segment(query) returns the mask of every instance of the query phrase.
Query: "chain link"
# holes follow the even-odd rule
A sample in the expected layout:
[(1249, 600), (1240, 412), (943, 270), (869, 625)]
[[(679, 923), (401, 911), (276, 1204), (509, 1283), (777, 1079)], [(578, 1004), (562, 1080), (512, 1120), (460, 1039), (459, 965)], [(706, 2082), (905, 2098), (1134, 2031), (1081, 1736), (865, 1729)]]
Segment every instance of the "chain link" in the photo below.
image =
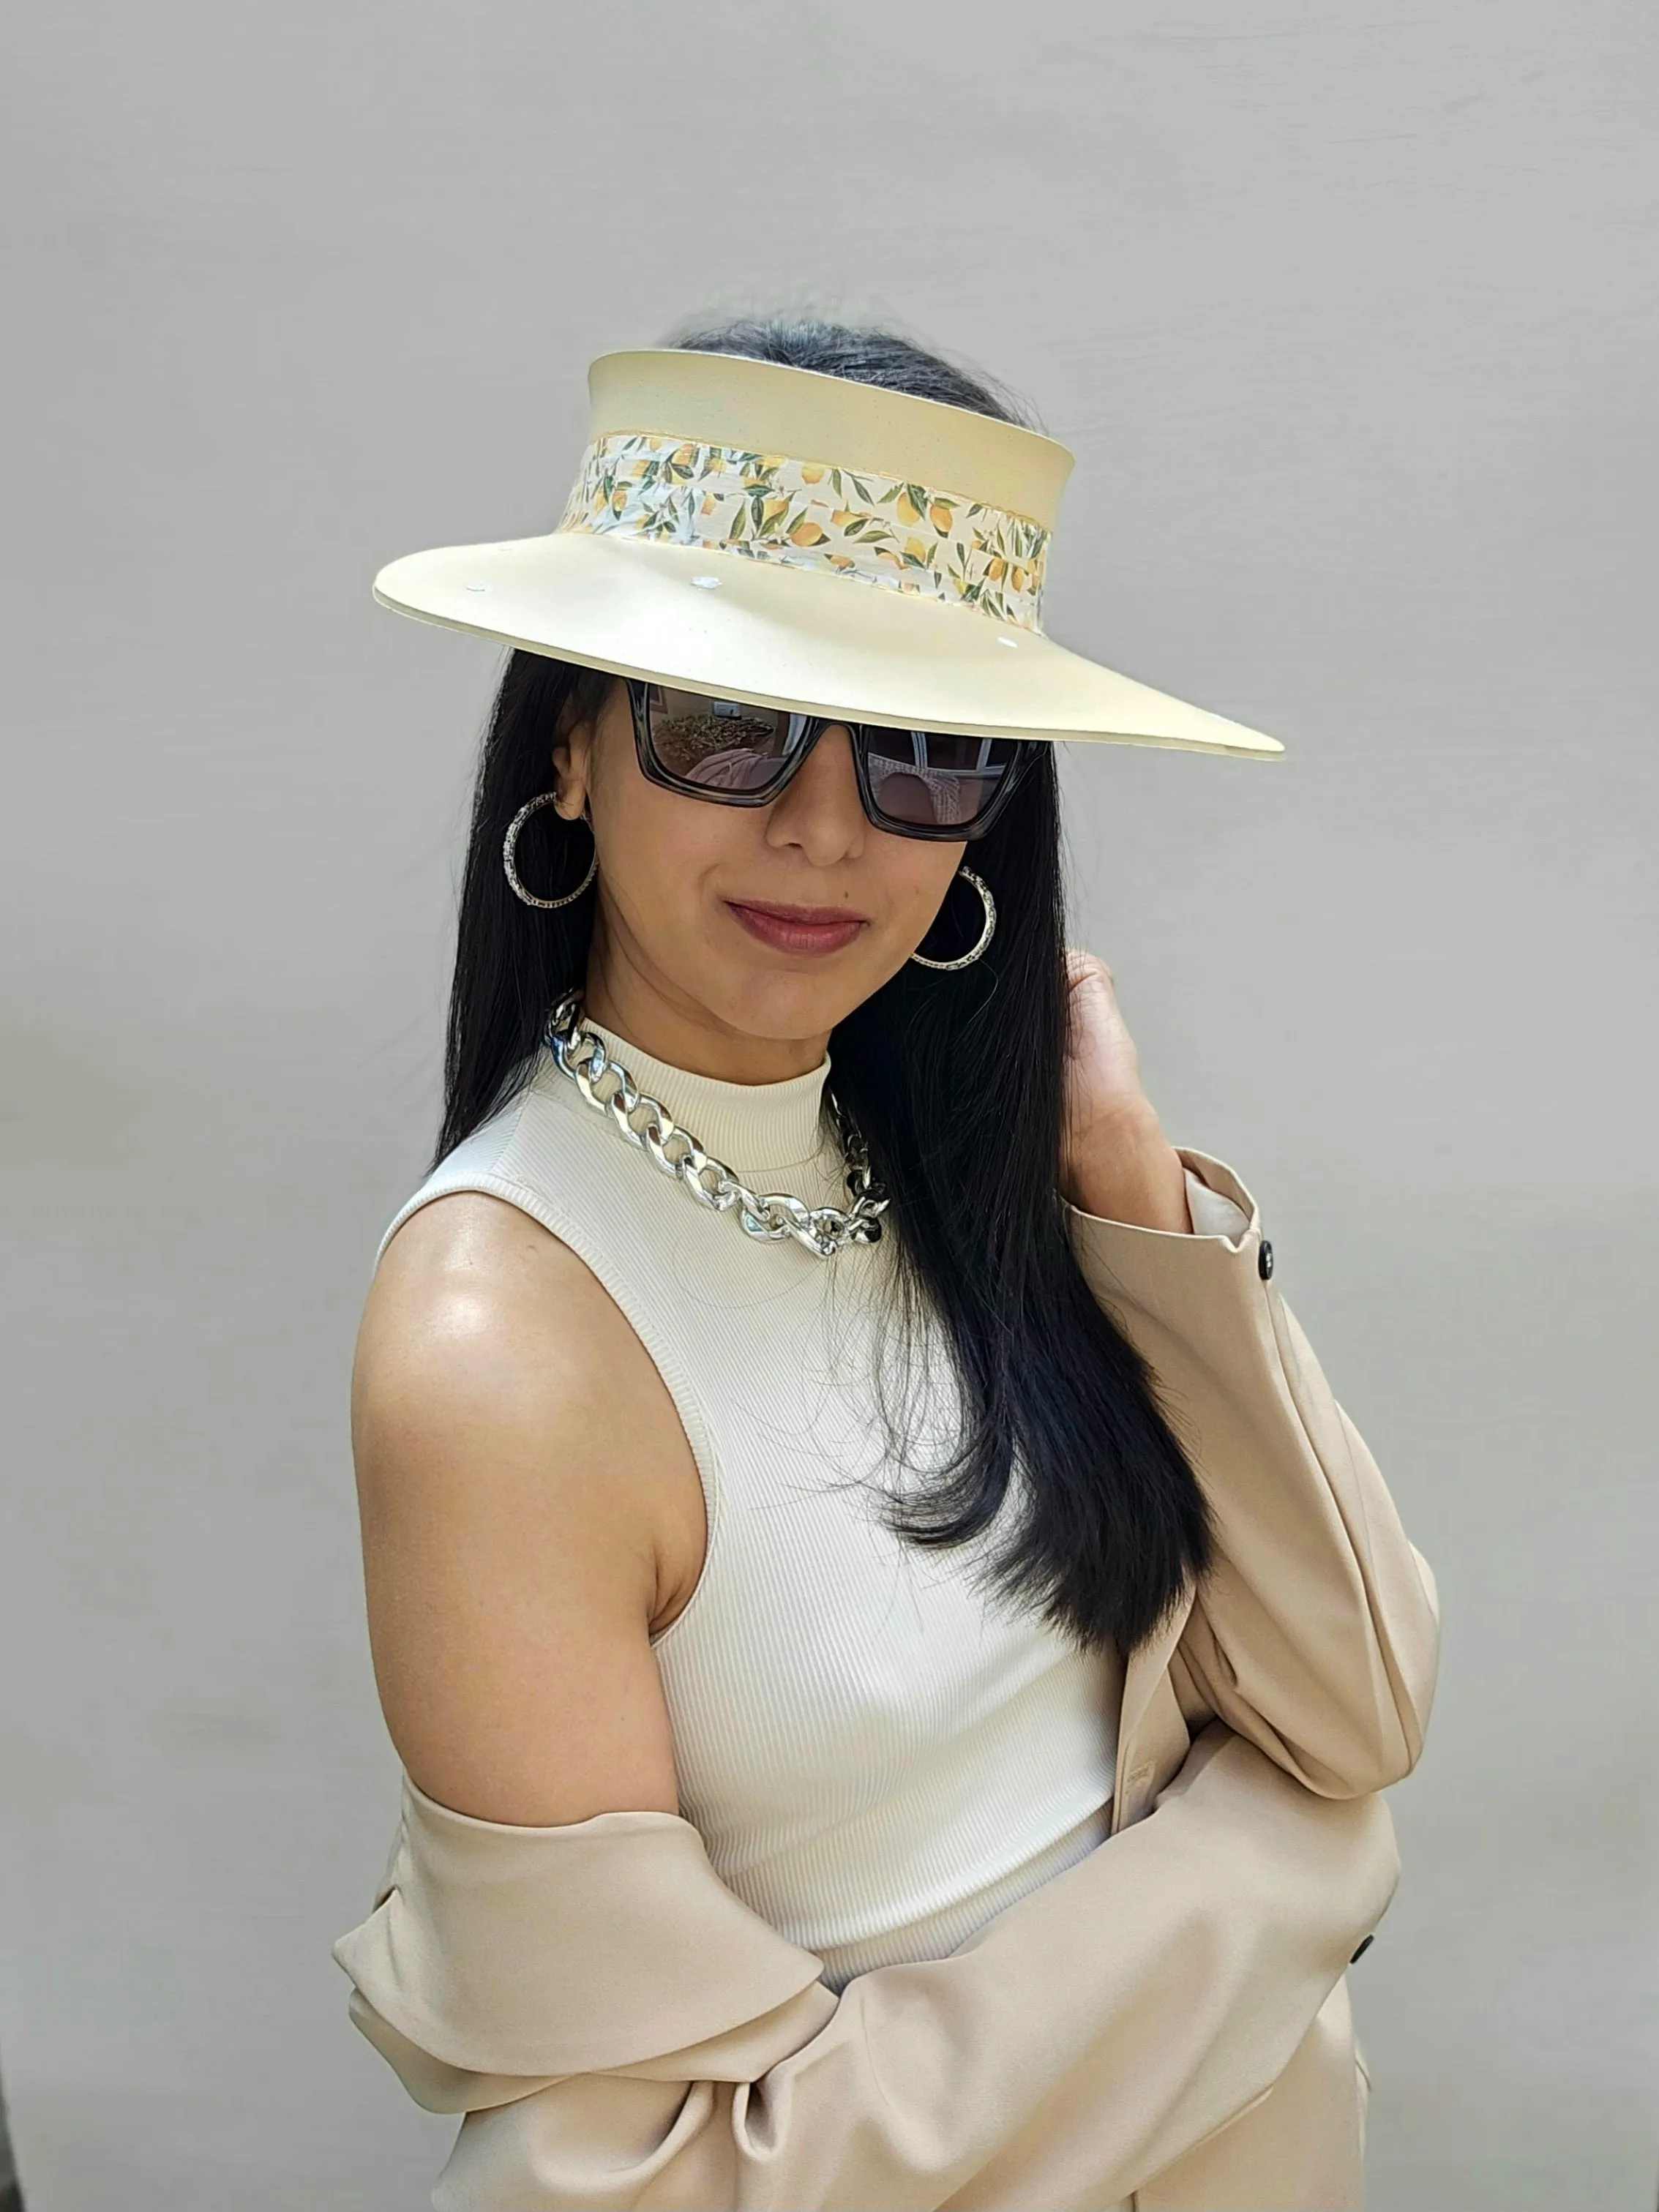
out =
[(702, 1206), (718, 1213), (736, 1210), (739, 1225), (748, 1236), (769, 1242), (790, 1237), (819, 1257), (830, 1258), (849, 1244), (873, 1245), (883, 1235), (879, 1217), (890, 1203), (872, 1177), (866, 1145), (831, 1096), (830, 1102), (842, 1140), (850, 1210), (828, 1206), (811, 1208), (792, 1194), (757, 1194), (675, 1122), (661, 1103), (640, 1091), (623, 1066), (609, 1055), (600, 1037), (580, 1025), (580, 996), (574, 992), (560, 1001), (552, 1016), (544, 1041), (557, 1067), (574, 1082), (586, 1103), (608, 1116), (616, 1131), (646, 1155), (660, 1172), (679, 1182)]

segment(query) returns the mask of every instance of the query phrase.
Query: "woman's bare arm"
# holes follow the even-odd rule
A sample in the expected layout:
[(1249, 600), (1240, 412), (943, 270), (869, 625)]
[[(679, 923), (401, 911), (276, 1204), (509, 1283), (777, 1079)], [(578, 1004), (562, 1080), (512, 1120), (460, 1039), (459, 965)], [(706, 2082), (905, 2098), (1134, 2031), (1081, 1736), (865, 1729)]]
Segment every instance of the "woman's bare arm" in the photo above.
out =
[(386, 1249), (366, 1305), (353, 1380), (352, 1431), (362, 1519), (368, 1618), (377, 1681), (392, 1739), (412, 1781), (439, 1804), (485, 1820), (535, 1826), (564, 1825), (611, 1810), (678, 1810), (670, 1726), (649, 1636), (686, 1596), (702, 1553), (702, 1494), (690, 1451), (665, 1386), (626, 1320), (584, 1263), (536, 1222), (501, 1200), (471, 1192), (439, 1198), (411, 1216)]

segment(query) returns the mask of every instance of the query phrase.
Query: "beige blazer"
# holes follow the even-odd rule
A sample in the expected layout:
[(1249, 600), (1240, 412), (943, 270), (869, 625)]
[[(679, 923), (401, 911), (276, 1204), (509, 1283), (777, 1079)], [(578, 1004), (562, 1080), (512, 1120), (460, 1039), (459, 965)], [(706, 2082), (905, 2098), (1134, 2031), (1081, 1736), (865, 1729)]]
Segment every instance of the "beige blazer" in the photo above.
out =
[(1072, 1232), (1088, 1280), (1152, 1364), (1214, 1510), (1220, 1563), (1126, 1669), (1111, 1838), (1087, 1858), (1000, 1914), (947, 1959), (861, 1974), (836, 1998), (818, 1978), (822, 1963), (750, 1911), (714, 1875), (696, 1829), (678, 1815), (628, 1811), (551, 1829), (487, 1824), (440, 1807), (404, 1778), (402, 1822), (373, 1912), (333, 1947), (351, 1982), (350, 2015), (425, 2108), (465, 2115), (432, 2203), (454, 2212), (1336, 2212), (1358, 2205), (1367, 2084), (1351, 2026), (1345, 1970), (1390, 1902), (1399, 1869), (1382, 1790), (1419, 1756), (1438, 1656), (1436, 1591), (1375, 1467), (1270, 1278), (1255, 1205), (1225, 1166), (1188, 1152), (1197, 1235), (1172, 1236), (1075, 1215)]

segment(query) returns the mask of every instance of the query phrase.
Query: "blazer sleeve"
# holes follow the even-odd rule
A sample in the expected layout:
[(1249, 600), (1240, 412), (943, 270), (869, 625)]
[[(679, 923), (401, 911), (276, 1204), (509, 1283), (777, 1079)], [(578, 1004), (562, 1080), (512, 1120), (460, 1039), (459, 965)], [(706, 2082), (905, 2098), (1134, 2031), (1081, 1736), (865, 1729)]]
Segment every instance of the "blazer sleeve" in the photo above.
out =
[(467, 2115), (432, 2201), (440, 2212), (1015, 2212), (1015, 2208), (1112, 2206), (1269, 2091), (1392, 1895), (1399, 1868), (1384, 1802), (1317, 1798), (1216, 1723), (1147, 1816), (997, 1917), (949, 1958), (861, 1974), (836, 1998), (819, 1979), (822, 1963), (750, 1912), (715, 1876), (695, 1827), (662, 1812), (613, 1812), (563, 1828), (502, 1827), (447, 1811), (406, 1782), (401, 1832), (374, 1912), (333, 1947), (353, 1985), (351, 2015), (424, 2107)]
[(1364, 1795), (1401, 1779), (1419, 1759), (1438, 1666), (1437, 1588), (1427, 1564), (1409, 1540), (1373, 1458), (1331, 1389), (1306, 1338), (1274, 1284), (1256, 1203), (1230, 1169), (1200, 1153), (1182, 1149), (1194, 1234), (1159, 1232), (1070, 1211), (1073, 1245), (1091, 1288), (1151, 1364), (1166, 1413), (1185, 1443), (1212, 1509), (1218, 1557), (1200, 1586), (1170, 1668), (1190, 1725), (1214, 1714), (1312, 1790), (1328, 1796)]

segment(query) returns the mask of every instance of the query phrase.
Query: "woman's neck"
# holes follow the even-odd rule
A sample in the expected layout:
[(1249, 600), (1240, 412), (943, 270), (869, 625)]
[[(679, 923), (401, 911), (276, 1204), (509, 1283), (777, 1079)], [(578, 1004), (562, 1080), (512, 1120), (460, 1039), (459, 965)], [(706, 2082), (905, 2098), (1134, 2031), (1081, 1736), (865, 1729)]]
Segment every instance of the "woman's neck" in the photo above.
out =
[(827, 1034), (804, 1039), (771, 1039), (748, 1034), (722, 1022), (681, 991), (602, 943), (597, 932), (584, 989), (583, 1009), (589, 1018), (661, 1062), (690, 1073), (733, 1084), (760, 1085), (787, 1081), (817, 1070), (823, 1063), (830, 1043)]

